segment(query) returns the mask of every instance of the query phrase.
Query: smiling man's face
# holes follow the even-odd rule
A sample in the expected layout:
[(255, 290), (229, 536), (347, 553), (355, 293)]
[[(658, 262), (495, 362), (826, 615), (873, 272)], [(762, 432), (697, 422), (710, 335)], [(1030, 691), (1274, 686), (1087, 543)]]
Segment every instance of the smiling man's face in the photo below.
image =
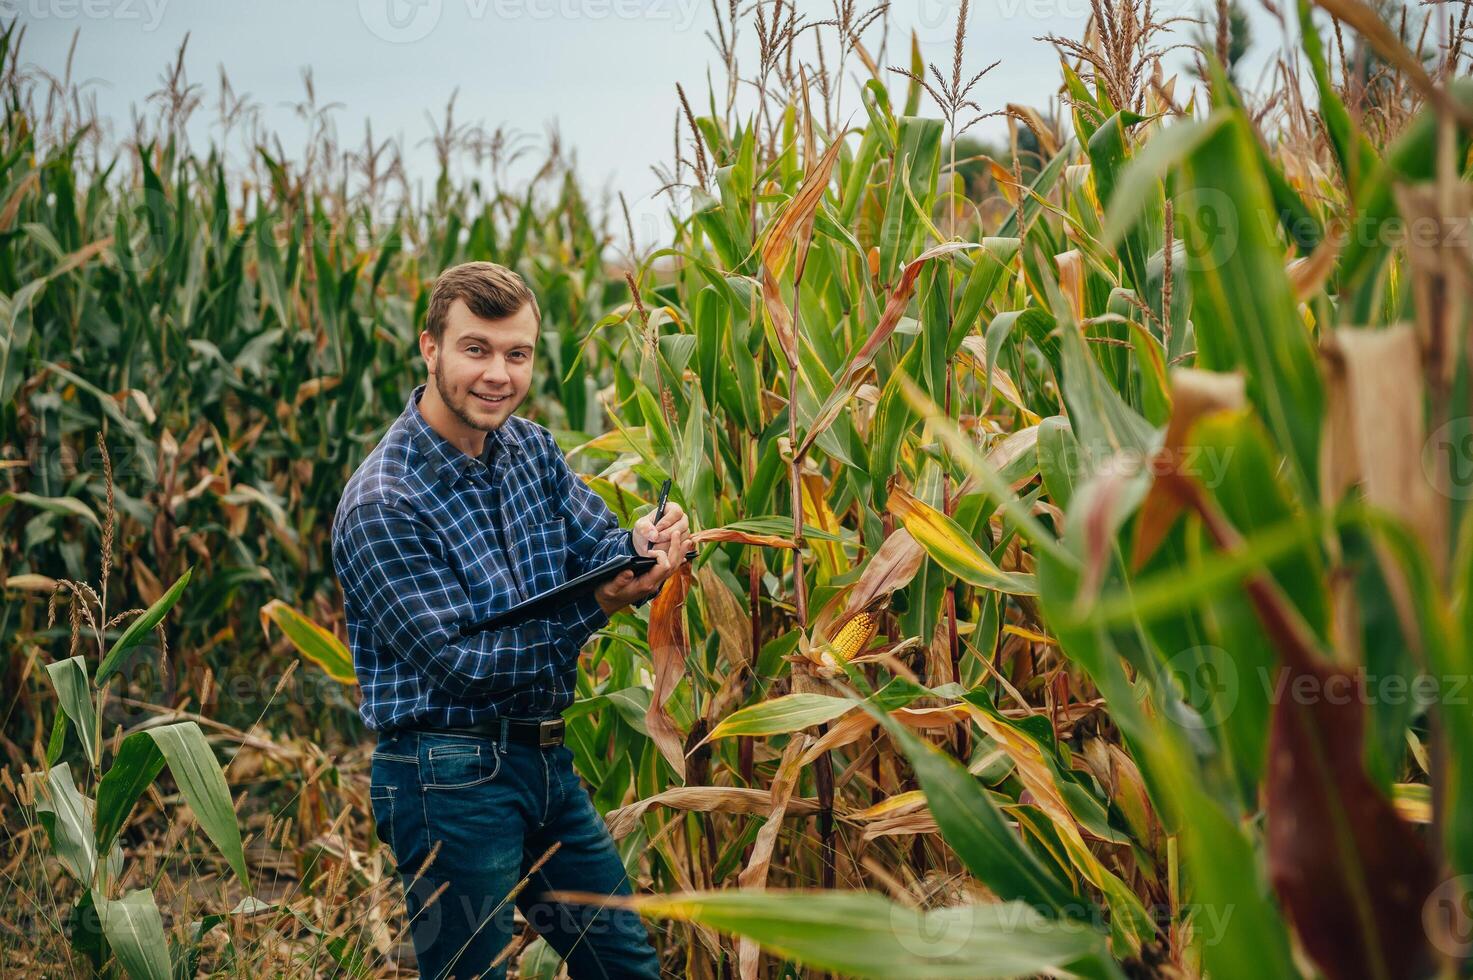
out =
[[(462, 299), (456, 299), (447, 312), (443, 337), (439, 343), (425, 330), (419, 340), (431, 379), (421, 403), (421, 412), (436, 429), (467, 452), (479, 454), (486, 433), (499, 428), (527, 396), (531, 385), (538, 321), (530, 303), (503, 319), (486, 319), (476, 316)], [(449, 426), (454, 432), (443, 432), (441, 424)]]

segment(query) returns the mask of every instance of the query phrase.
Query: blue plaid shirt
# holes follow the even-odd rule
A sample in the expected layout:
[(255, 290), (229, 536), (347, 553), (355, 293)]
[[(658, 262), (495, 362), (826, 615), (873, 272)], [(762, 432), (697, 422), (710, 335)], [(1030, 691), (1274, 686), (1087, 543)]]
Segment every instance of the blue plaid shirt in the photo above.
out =
[(361, 690), (360, 714), (369, 728), (379, 730), (415, 723), (450, 728), (500, 718), (548, 718), (572, 704), (580, 647), (608, 618), (591, 593), (548, 618), (461, 637), (460, 626), (480, 621), (620, 554), (634, 554), (632, 540), (603, 500), (572, 472), (547, 428), (514, 415), (487, 436), (485, 452), (479, 459), (461, 451), (432, 429), (418, 410), (424, 384), (416, 387), (400, 417), (350, 478), (336, 512), (332, 530), (332, 560), (343, 592), (349, 644)]

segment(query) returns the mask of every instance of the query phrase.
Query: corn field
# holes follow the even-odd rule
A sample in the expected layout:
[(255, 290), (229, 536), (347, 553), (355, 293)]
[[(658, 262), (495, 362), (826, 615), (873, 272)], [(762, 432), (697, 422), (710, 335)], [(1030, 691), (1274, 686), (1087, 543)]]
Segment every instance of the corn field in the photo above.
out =
[[(424, 377), (416, 342), (437, 272), (462, 261), (494, 260), (523, 274), (543, 311), (537, 379), (521, 413), (545, 425), (625, 526), (652, 508), (662, 479), (689, 515), (699, 556), (646, 607), (621, 611), (584, 648), (567, 741), (628, 867), (669, 977), (1394, 977), (1473, 976), (1473, 391), (1473, 100), (1468, 1), (1396, 8), (1333, 0), (1271, 8), (1288, 41), (1258, 89), (1239, 84), (1225, 3), (1206, 11), (1197, 36), (1134, 0), (1098, 0), (1082, 37), (1040, 37), (1060, 53), (1059, 86), (1030, 105), (979, 106), (962, 2), (953, 64), (929, 65), (882, 6), (808, 20), (783, 0), (715, 7), (716, 82), (678, 93), (667, 225), (656, 247), (639, 244), (622, 202), (588, 200), (563, 150), (457, 121), (452, 100), (433, 136), (440, 174), (429, 195), (414, 194), (392, 140), (345, 147), (326, 124), (290, 159), (222, 82), (221, 121), (253, 146), (241, 165), (182, 136), (203, 99), (177, 63), (129, 137), (109, 147), (72, 83), (26, 70), (18, 25), (0, 32), (0, 568), (4, 670), (0, 947), (8, 976), (411, 976), (400, 888), (370, 818), (368, 759), (327, 531), (342, 487)], [(558, 977), (557, 955), (528, 927), (511, 953), (515, 976)], [(1006, 137), (991, 146), (968, 129), (994, 115)], [(322, 123), (309, 75), (301, 115)]]

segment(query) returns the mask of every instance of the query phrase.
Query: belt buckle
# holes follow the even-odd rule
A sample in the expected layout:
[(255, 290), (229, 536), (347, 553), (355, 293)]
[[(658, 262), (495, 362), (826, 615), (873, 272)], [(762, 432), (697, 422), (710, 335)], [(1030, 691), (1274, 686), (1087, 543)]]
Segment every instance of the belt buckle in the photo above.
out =
[(549, 719), (544, 719), (539, 722), (538, 731), (538, 746), (544, 748), (561, 744), (564, 730), (564, 719), (560, 717)]

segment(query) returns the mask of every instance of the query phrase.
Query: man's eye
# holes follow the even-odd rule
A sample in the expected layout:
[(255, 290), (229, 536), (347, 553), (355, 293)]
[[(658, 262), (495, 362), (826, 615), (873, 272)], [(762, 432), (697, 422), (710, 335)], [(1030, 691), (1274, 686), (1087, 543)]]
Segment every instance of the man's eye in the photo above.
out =
[(471, 346), (466, 349), (468, 353), (480, 353), (481, 348), (477, 346)]

